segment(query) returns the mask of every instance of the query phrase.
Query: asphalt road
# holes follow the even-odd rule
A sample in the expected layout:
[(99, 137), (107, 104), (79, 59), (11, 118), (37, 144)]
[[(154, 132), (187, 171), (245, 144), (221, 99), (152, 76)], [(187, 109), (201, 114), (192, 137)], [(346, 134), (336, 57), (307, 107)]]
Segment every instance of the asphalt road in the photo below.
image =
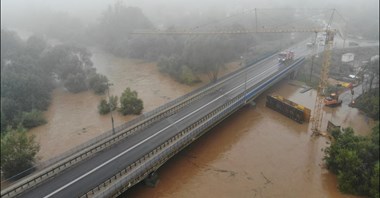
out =
[[(180, 131), (232, 98), (243, 92), (247, 88), (258, 85), (266, 78), (285, 68), (286, 66), (278, 63), (277, 55), (273, 57), (255, 65), (248, 67), (247, 71), (228, 80), (223, 84), (221, 89), (218, 89), (213, 92), (194, 102), (177, 113), (152, 125), (152, 126), (136, 134), (131, 136), (119, 143), (114, 145), (109, 149), (102, 151), (95, 156), (83, 161), (52, 179), (24, 193), (21, 197), (77, 197), (87, 192), (143, 156), (173, 136)], [(311, 50), (306, 49), (305, 42), (291, 48), (295, 53), (296, 58), (302, 57), (310, 54)]]

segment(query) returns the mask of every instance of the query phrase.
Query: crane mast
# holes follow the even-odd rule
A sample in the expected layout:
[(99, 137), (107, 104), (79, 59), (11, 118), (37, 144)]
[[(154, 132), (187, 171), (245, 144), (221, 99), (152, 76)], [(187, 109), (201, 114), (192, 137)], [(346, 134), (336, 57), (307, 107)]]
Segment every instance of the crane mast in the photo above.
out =
[(322, 112), (323, 107), (324, 93), (326, 88), (328, 84), (328, 77), (330, 66), (331, 55), (331, 51), (333, 44), (333, 40), (335, 33), (335, 31), (330, 30), (326, 30), (326, 36), (325, 45), (323, 53), (323, 63), (321, 69), (320, 76), (320, 80), (319, 84), (317, 88), (317, 94), (314, 109), (312, 118), (313, 118), (311, 131), (312, 130), (313, 134), (319, 134), (321, 133), (321, 129), (323, 114), (323, 110)]

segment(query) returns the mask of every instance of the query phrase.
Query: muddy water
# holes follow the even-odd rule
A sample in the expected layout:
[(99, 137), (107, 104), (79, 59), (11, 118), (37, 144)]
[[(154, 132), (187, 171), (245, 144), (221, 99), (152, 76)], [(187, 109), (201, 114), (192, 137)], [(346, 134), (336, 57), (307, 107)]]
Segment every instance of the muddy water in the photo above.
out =
[[(301, 125), (265, 107), (265, 95), (269, 93), (279, 94), (312, 109), (316, 92), (310, 91), (303, 94), (298, 93), (301, 88), (289, 85), (284, 81), (257, 99), (257, 107), (245, 107), (239, 111), (191, 145), (171, 160), (159, 170), (161, 180), (157, 188), (148, 188), (140, 184), (130, 190), (123, 196), (134, 197), (311, 197), (352, 197), (342, 195), (336, 188), (336, 178), (323, 168), (321, 160), (323, 156), (321, 149), (326, 146), (326, 140), (322, 138), (310, 139), (309, 125), (305, 124)], [(110, 115), (100, 116), (97, 112), (98, 101), (106, 96), (97, 96), (89, 91), (77, 94), (71, 94), (60, 87), (54, 90), (52, 103), (45, 115), (48, 120), (47, 124), (31, 130), (41, 145), (41, 149), (38, 155), (41, 161), (47, 159), (70, 149), (98, 135), (111, 128)], [(118, 58), (97, 49), (92, 49), (94, 65), (99, 72), (107, 76), (113, 84), (109, 92), (119, 96), (127, 86), (139, 91), (139, 95), (144, 101), (144, 111), (148, 111), (188, 92), (202, 84), (194, 86), (181, 85), (165, 75), (159, 73), (154, 63)], [(374, 123), (368, 120), (355, 109), (343, 106), (335, 109), (325, 109), (326, 113), (325, 118), (330, 119), (336, 124), (344, 126), (351, 126), (362, 134), (367, 134)], [(114, 117), (116, 126), (132, 119), (134, 116), (122, 116), (115, 112)], [(237, 63), (232, 63), (224, 74), (237, 68)]]
[[(169, 161), (158, 171), (161, 180), (156, 188), (149, 188), (140, 183), (120, 197), (164, 197), (168, 198), (175, 197), (313, 197), (356, 197), (341, 194), (336, 187), (336, 178), (325, 169), (322, 162), (323, 152), (320, 150), (328, 145), (325, 138), (311, 138), (310, 128), (309, 124), (299, 124), (270, 109), (265, 107), (265, 94), (279, 94), (309, 108), (313, 108), (315, 95), (315, 91), (310, 91), (303, 94), (298, 93), (302, 88), (289, 85), (284, 81), (277, 86), (268, 91), (258, 98), (256, 107), (245, 107), (227, 119)], [(368, 125), (363, 123), (363, 116), (356, 110), (343, 106), (332, 111), (333, 118), (344, 125), (354, 124), (354, 129), (367, 135), (373, 123)], [(324, 117), (329, 119), (329, 113)]]
[[(64, 152), (112, 128), (110, 114), (102, 116), (98, 114), (97, 109), (100, 100), (107, 96), (100, 96), (96, 95), (90, 91), (74, 94), (65, 91), (62, 87), (59, 87), (52, 92), (52, 102), (48, 109), (45, 113), (48, 123), (42, 126), (30, 130), (30, 134), (34, 134), (41, 147), (40, 151), (38, 154), (40, 160), (45, 160)], [(139, 97), (143, 98), (144, 106), (144, 112), (149, 111), (167, 102), (184, 94), (201, 85), (191, 86), (183, 85), (178, 83), (164, 75), (160, 74), (154, 63), (148, 63), (137, 60), (133, 60), (117, 58), (99, 50), (93, 49), (93, 59), (94, 65), (99, 73), (106, 75), (113, 84), (110, 89), (110, 94), (120, 96), (126, 87), (130, 87), (134, 90), (138, 90)], [(122, 124), (134, 118), (136, 116), (123, 116), (117, 112), (113, 112), (115, 126)]]

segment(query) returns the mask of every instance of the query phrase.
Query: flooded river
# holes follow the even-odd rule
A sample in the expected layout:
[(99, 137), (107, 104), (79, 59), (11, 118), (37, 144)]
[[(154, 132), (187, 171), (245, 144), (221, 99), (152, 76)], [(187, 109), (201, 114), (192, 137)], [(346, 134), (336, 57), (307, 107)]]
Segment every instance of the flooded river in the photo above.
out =
[[(47, 119), (47, 124), (31, 129), (30, 133), (36, 135), (36, 139), (41, 145), (41, 149), (38, 155), (41, 160), (46, 160), (94, 137), (112, 128), (110, 114), (104, 115), (98, 115), (97, 107), (101, 98), (106, 98), (106, 94), (102, 96), (96, 95), (92, 91), (87, 91), (76, 94), (69, 93), (60, 86), (52, 92), (52, 103), (45, 115)], [(140, 60), (133, 60), (117, 58), (99, 50), (93, 49), (93, 59), (94, 65), (99, 73), (106, 75), (112, 84), (114, 85), (110, 87), (110, 95), (116, 95), (120, 97), (121, 93), (128, 87), (138, 91), (138, 96), (141, 97), (144, 103), (144, 112), (152, 110), (157, 107), (192, 90), (195, 87), (180, 84), (168, 77), (159, 73), (155, 64), (143, 62)], [(116, 127), (134, 118), (136, 116), (124, 116), (114, 111), (113, 115)]]
[[(248, 106), (241, 109), (180, 153), (159, 169), (160, 181), (156, 188), (149, 188), (139, 184), (128, 191), (121, 197), (256, 197), (352, 197), (343, 195), (336, 188), (336, 178), (323, 168), (322, 161), (323, 153), (321, 149), (327, 146), (326, 138), (311, 138), (308, 124), (301, 125), (272, 110), (265, 107), (265, 95), (272, 93), (281, 95), (293, 101), (312, 109), (316, 92), (310, 91), (303, 94), (299, 93), (300, 87), (289, 85), (286, 81), (282, 82), (258, 98), (256, 107)], [(36, 135), (36, 140), (41, 144), (41, 149), (38, 155), (42, 161), (64, 152), (94, 137), (111, 128), (110, 114), (102, 116), (97, 113), (97, 106), (101, 98), (106, 97), (96, 95), (89, 91), (76, 94), (72, 94), (59, 87), (53, 91), (53, 102), (45, 113), (48, 123), (42, 126), (32, 129), (30, 133)], [(137, 90), (139, 95), (144, 101), (144, 112), (149, 111), (202, 85), (190, 86), (180, 84), (158, 71), (154, 63), (127, 59), (117, 58), (98, 49), (92, 49), (94, 65), (99, 73), (106, 75), (112, 84), (109, 94), (120, 96), (123, 90), (127, 87)], [(333, 109), (326, 109), (325, 118), (331, 119), (336, 124), (344, 126), (351, 126), (361, 134), (368, 134), (374, 123), (368, 120), (355, 109), (344, 106)], [(115, 127), (131, 119), (135, 116), (123, 116), (114, 112)], [(229, 67), (232, 71), (238, 67), (235, 63)]]
[[(336, 198), (343, 197), (356, 197), (341, 194), (336, 187), (337, 183), (336, 177), (328, 172), (323, 166), (322, 158), (324, 154), (321, 149), (326, 147), (328, 142), (324, 137), (312, 138), (308, 123), (301, 125), (274, 111), (265, 107), (265, 94), (278, 94), (309, 108), (313, 108), (316, 93), (313, 90), (300, 95), (301, 88), (289, 85), (286, 81), (282, 81), (280, 84), (265, 93), (256, 100), (258, 106), (254, 107), (248, 106), (241, 109), (177, 155), (158, 170), (160, 181), (157, 187), (151, 188), (139, 184), (125, 193), (120, 197), (164, 197), (168, 198), (175, 197), (284, 197), (332, 197)], [(344, 106), (329, 110), (325, 118), (333, 118), (334, 123), (346, 126), (353, 124), (353, 128), (363, 134), (368, 134), (374, 123), (366, 124), (365, 120), (357, 110)]]

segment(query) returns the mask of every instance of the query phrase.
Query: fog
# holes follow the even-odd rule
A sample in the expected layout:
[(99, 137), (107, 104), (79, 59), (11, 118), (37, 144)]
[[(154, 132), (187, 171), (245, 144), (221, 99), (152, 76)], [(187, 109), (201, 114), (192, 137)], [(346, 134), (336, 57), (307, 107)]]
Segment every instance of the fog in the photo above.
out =
[[(222, 17), (241, 12), (248, 9), (261, 8), (335, 8), (349, 21), (353, 18), (358, 18), (360, 15), (360, 20), (374, 20), (378, 26), (378, 20), (379, 12), (378, 8), (379, 4), (379, 0), (334, 0), (336, 1), (324, 0), (319, 1), (311, 0), (267, 0), (269, 1), (261, 0), (195, 0), (191, 1), (187, 0), (124, 0), (123, 3), (127, 6), (139, 7), (150, 20), (157, 25), (161, 24), (168, 25), (181, 23), (181, 20), (188, 20), (193, 16), (209, 16)], [(106, 10), (108, 6), (114, 4), (116, 0), (111, 1), (99, 0), (83, 0), (79, 1), (73, 0), (1, 0), (1, 17), (2, 27), (8, 27), (21, 26), (25, 23), (41, 23), (41, 21), (34, 21), (28, 16), (48, 14), (41, 18), (49, 18), (48, 13), (55, 12), (62, 12), (72, 17), (80, 19), (85, 24), (97, 23), (102, 13)]]

